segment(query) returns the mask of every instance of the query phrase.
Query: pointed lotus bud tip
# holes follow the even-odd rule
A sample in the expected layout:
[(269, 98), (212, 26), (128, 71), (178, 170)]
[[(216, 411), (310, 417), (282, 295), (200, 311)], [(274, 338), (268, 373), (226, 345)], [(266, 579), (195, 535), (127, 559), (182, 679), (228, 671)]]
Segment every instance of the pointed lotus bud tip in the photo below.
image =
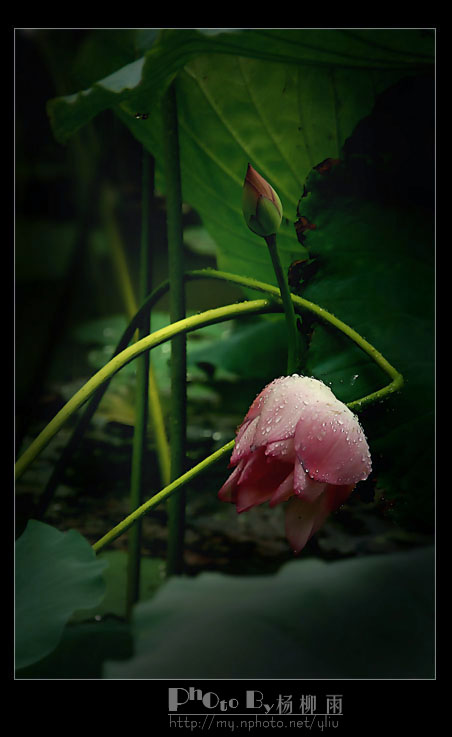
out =
[(267, 181), (248, 163), (243, 190), (242, 207), (245, 220), (249, 228), (255, 233), (260, 236), (265, 237), (276, 233), (281, 223), (282, 217), (282, 205), (279, 196)]

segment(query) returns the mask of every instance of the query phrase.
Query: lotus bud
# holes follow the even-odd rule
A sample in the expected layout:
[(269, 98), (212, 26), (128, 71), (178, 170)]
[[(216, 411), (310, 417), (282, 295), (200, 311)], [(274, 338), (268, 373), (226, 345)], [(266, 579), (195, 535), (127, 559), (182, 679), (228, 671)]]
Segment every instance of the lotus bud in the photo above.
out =
[(247, 224), (250, 229), (259, 236), (266, 237), (276, 233), (281, 223), (282, 217), (282, 205), (279, 196), (266, 180), (248, 164), (243, 190), (243, 197), (242, 204), (244, 217)]

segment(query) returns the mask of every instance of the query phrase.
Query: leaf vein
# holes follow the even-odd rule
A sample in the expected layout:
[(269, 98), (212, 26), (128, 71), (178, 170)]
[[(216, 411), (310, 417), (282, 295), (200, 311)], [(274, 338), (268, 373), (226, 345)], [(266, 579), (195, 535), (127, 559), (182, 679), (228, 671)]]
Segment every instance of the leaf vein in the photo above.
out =
[[(300, 190), (303, 184), (299, 178), (297, 170), (292, 165), (292, 163), (281, 149), (280, 145), (268, 124), (267, 120), (265, 119), (253, 93), (252, 88), (245, 74), (242, 60), (239, 56), (237, 60), (251, 103), (252, 102), (258, 116), (262, 123), (262, 125), (268, 136), (279, 152), (283, 160), (285, 160), (295, 179)], [(290, 193), (285, 192), (285, 195), (292, 204), (296, 204), (296, 198)]]

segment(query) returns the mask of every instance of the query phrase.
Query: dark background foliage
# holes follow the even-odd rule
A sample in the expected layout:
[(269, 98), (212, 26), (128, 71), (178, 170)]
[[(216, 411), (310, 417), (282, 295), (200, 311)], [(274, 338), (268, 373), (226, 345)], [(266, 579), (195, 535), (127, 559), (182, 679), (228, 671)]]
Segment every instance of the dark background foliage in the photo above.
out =
[[(271, 637), (265, 627), (276, 621), (282, 650), (288, 654), (286, 612), (308, 605), (305, 626), (316, 642), (329, 627), (316, 625), (318, 612), (345, 605), (343, 649), (330, 631), (320, 662), (295, 632), (301, 677), (317, 677), (319, 668), (332, 677), (414, 677), (432, 674), (432, 562), (429, 551), (434, 534), (434, 79), (427, 31), (404, 32), (383, 51), (371, 33), (365, 42), (354, 33), (313, 36), (309, 53), (282, 33), (263, 39), (264, 32), (203, 34), (118, 29), (50, 30), (16, 32), (16, 448), (18, 454), (94, 371), (108, 360), (127, 321), (127, 284), (138, 290), (142, 144), (150, 151), (155, 167), (155, 193), (149, 206), (153, 238), (152, 281), (155, 286), (167, 277), (165, 187), (161, 172), (159, 96), (163, 78), (177, 62), (184, 201), (185, 268), (220, 267), (275, 282), (264, 246), (245, 229), (240, 211), (241, 183), (249, 159), (278, 189), (285, 207), (279, 243), (286, 270), (295, 262), (293, 290), (328, 309), (364, 335), (403, 374), (406, 382), (401, 394), (366, 410), (361, 418), (371, 447), (374, 472), (308, 545), (301, 561), (293, 561), (283, 534), (282, 510), (262, 507), (240, 517), (215, 497), (227, 473), (227, 460), (194, 481), (188, 489), (185, 569), (196, 589), (186, 631), (175, 613), (185, 583), (162, 584), (166, 546), (166, 510), (160, 507), (144, 519), (142, 607), (132, 634), (124, 621), (125, 537), (106, 552), (106, 597), (91, 610), (75, 613), (56, 650), (21, 674), (30, 677), (99, 677), (119, 671), (101, 664), (132, 656), (132, 637), (144, 637), (143, 659), (131, 660), (122, 673), (153, 673), (164, 661), (168, 676), (193, 675), (191, 649), (162, 647), (156, 655), (156, 642), (167, 642), (165, 611), (172, 611), (172, 626), (197, 647), (207, 676), (272, 676), (272, 659), (249, 671), (235, 648), (230, 662), (224, 627), (224, 647), (213, 657), (216, 645), (199, 644), (206, 617), (216, 617), (217, 585), (230, 601), (241, 601), (241, 577), (251, 576), (252, 593), (244, 607), (254, 615), (267, 589), (281, 600), (280, 614), (271, 611), (251, 650)], [(63, 429), (17, 484), (16, 530), (19, 537), (29, 520), (38, 518), (61, 531), (75, 530), (92, 544), (127, 513), (136, 369), (131, 365), (114, 380), (45, 510), (39, 513), (43, 490), (72, 428)], [(257, 391), (285, 370), (285, 321), (276, 317), (215, 326), (189, 338), (187, 468), (229, 440)], [(306, 348), (306, 373), (323, 379), (345, 403), (383, 386), (386, 377), (342, 336), (304, 320), (302, 327)], [(245, 298), (242, 291), (230, 285), (198, 282), (187, 285), (187, 309), (194, 312)], [(164, 346), (152, 354), (165, 415), (169, 396), (168, 353)], [(153, 428), (149, 428), (146, 480), (149, 495), (161, 487)], [(386, 584), (391, 615), (386, 627), (367, 637), (378, 618), (378, 590)], [(152, 317), (152, 329), (167, 323), (168, 300), (164, 296)], [(352, 631), (347, 615), (355, 604), (361, 613), (359, 633)], [(327, 564), (341, 564), (334, 596)], [(400, 632), (415, 609), (398, 650), (388, 631)], [(358, 596), (357, 584), (374, 575), (379, 582)], [(89, 661), (78, 658), (81, 643), (97, 654)], [(279, 116), (269, 116), (266, 99), (278, 101)], [(138, 85), (135, 66), (144, 53), (145, 62)], [(297, 667), (290, 658), (281, 658), (293, 678)], [(301, 215), (316, 228), (295, 228)], [(127, 268), (110, 245), (116, 239)], [(420, 638), (424, 644), (412, 656), (412, 644)], [(326, 160), (334, 163), (320, 170), (313, 167)], [(366, 604), (377, 609), (366, 620)], [(155, 621), (155, 629), (148, 638), (148, 621)], [(296, 587), (303, 579), (309, 596)]]

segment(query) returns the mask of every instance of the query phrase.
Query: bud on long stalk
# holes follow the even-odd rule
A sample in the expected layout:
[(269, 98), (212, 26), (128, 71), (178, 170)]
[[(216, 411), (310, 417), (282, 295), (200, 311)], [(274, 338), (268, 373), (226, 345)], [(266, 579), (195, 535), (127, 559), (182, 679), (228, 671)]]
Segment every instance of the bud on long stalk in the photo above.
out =
[(280, 291), (285, 313), (288, 335), (288, 349), (287, 374), (292, 373), (298, 369), (299, 360), (300, 344), (293, 305), (288, 284), (278, 255), (276, 240), (276, 233), (282, 221), (282, 206), (281, 201), (277, 193), (265, 179), (248, 164), (243, 190), (242, 206), (246, 223), (253, 232), (265, 239), (267, 245)]

